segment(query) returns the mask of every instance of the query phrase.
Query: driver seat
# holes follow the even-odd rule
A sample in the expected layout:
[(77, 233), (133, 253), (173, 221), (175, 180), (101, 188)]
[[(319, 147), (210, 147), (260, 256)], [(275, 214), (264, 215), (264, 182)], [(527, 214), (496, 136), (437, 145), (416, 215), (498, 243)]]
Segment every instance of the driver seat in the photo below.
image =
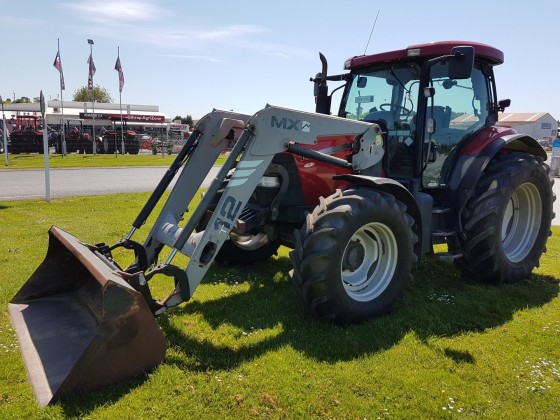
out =
[(394, 129), (394, 122), (393, 113), (390, 111), (384, 111), (380, 110), (382, 111), (377, 111), (371, 112), (364, 117), (362, 121), (371, 122), (375, 122), (380, 121), (384, 122), (387, 129)]
[[(433, 117), (436, 122), (436, 129), (446, 129), (450, 127), (451, 113), (452, 109), (448, 106), (439, 106), (433, 105)], [(428, 113), (429, 116), (429, 110)]]

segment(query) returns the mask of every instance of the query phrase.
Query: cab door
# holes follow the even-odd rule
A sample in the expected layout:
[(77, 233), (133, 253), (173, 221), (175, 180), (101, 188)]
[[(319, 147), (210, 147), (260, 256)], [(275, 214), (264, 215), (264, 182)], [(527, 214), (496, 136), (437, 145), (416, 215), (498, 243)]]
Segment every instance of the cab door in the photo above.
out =
[(445, 187), (447, 183), (447, 178), (455, 156), (463, 143), (485, 126), (489, 107), (489, 83), (481, 68), (474, 67), (470, 77), (466, 79), (449, 79), (448, 63), (438, 63), (430, 68), (429, 86), (432, 90), (432, 94), (428, 97), (424, 119), (423, 145), (423, 172), (422, 181), (424, 188)]

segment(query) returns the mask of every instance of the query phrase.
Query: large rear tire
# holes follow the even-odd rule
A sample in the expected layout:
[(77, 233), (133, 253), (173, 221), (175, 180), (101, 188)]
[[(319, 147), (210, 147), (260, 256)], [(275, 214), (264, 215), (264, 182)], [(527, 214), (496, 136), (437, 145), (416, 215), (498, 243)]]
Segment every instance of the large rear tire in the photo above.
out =
[(468, 202), (461, 216), (464, 231), (462, 237), (463, 257), (454, 262), (458, 269), (466, 276), (482, 282), (503, 283), (512, 283), (528, 277), (534, 268), (539, 266), (539, 259), (546, 250), (546, 242), (551, 233), (550, 229), (553, 212), (553, 202), (555, 198), (551, 188), (553, 181), (549, 176), (549, 168), (540, 157), (518, 153), (499, 155), (492, 160), (484, 171), (472, 197)]
[(388, 312), (400, 296), (411, 276), (411, 271), (416, 258), (413, 248), (419, 237), (413, 232), (414, 221), (404, 204), (388, 193), (365, 189), (348, 189), (343, 194), (340, 190), (321, 202), (313, 212), (307, 216), (306, 224), (299, 232), (299, 239), (295, 249), (290, 254), (294, 267), (292, 278), (307, 311), (318, 318), (339, 325), (358, 323)]

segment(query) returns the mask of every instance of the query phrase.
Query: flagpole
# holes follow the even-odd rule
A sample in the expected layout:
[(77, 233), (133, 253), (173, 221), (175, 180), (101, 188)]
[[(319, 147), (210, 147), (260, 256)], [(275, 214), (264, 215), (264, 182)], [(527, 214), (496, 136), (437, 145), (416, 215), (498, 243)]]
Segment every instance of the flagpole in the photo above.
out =
[[(61, 132), (62, 136), (61, 151), (62, 156), (65, 156), (67, 154), (66, 145), (65, 135), (64, 116), (63, 94), (63, 86), (61, 82), (60, 85), (60, 90), (61, 112)], [(60, 54), (60, 50), (59, 39), (57, 39), (58, 47), (58, 51), (59, 59), (61, 60)], [(62, 73), (58, 76), (62, 77)], [(62, 83), (62, 78), (61, 81)]]
[[(120, 110), (121, 130), (121, 140), (122, 154), (124, 157), (125, 151), (124, 137), (123, 126), (122, 105), (122, 93), (120, 77), (120, 73), (122, 70), (122, 68), (119, 72), (119, 104)], [(118, 60), (120, 64), (120, 47), (118, 47)]]
[(46, 112), (46, 102), (44, 98), (43, 92), (41, 89), (40, 94), (40, 108), (42, 117), (43, 127), (43, 147), (45, 170), (45, 197), (47, 202), (50, 202), (50, 181), (49, 158), (48, 131), (47, 127)]
[(8, 158), (7, 137), (7, 130), (5, 117), (3, 100), (1, 96), (0, 95), (0, 100), (2, 111), (2, 118), (3, 124), (2, 128), (3, 134), (3, 143), (5, 158), (5, 166), (8, 166)]
[[(93, 133), (92, 131), (93, 139), (92, 145), (93, 149), (93, 155), (96, 155), (96, 145), (95, 122), (95, 88), (93, 80), (93, 74), (91, 74), (91, 70), (92, 64), (90, 61), (89, 67), (90, 65), (90, 70), (92, 85), (92, 91), (93, 95), (92, 102), (92, 108), (93, 114), (92, 112), (93, 122)], [(88, 43), (90, 46), (90, 59), (93, 63), (92, 52), (92, 45), (94, 44), (93, 40), (89, 39), (88, 38)]]

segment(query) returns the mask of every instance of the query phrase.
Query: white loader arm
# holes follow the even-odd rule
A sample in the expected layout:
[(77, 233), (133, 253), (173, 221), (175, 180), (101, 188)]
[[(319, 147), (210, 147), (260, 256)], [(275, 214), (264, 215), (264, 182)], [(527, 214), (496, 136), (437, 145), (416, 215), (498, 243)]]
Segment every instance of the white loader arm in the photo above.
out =
[[(163, 303), (162, 311), (190, 298), (203, 278), (272, 160), (275, 154), (285, 151), (291, 143), (314, 145), (320, 136), (360, 136), (360, 157), (354, 164), (355, 169), (370, 166), (380, 161), (383, 155), (383, 147), (378, 126), (368, 123), (272, 106), (268, 106), (246, 121), (245, 128), (233, 148), (228, 158), (202, 200), (184, 227), (177, 226), (193, 195), (200, 186), (206, 172), (202, 169), (206, 161), (212, 160), (211, 166), (218, 155), (214, 152), (210, 157), (207, 150), (223, 145), (222, 136), (229, 132), (228, 125), (238, 126), (244, 118), (233, 118), (234, 122), (226, 121), (227, 116), (220, 112), (216, 115), (208, 114), (203, 134), (197, 149), (187, 163), (181, 175), (186, 181), (179, 186), (174, 188), (146, 243), (153, 249), (163, 244), (173, 248), (165, 263), (156, 267), (153, 273), (179, 273), (168, 268), (176, 252), (181, 252), (191, 258), (184, 271), (187, 276), (179, 275), (174, 290)], [(194, 233), (196, 227), (231, 169), (235, 169), (204, 231)], [(147, 273), (148, 279), (154, 274)], [(204, 146), (207, 141), (211, 147)]]

